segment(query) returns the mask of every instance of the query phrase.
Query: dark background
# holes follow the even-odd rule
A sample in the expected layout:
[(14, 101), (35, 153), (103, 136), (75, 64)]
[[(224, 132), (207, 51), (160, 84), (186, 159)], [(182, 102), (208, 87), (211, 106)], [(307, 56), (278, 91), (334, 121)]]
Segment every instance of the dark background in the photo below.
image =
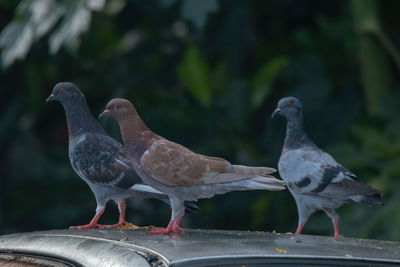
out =
[[(95, 200), (88, 186), (73, 172), (68, 159), (68, 138), (64, 111), (59, 103), (44, 104), (56, 82), (69, 81), (76, 83), (85, 94), (94, 115), (98, 116), (109, 100), (115, 97), (125, 97), (133, 102), (147, 125), (158, 134), (186, 146), (199, 153), (223, 157), (237, 164), (276, 166), (285, 134), (284, 118), (271, 120), (270, 116), (281, 96), (297, 96), (303, 102), (305, 113), (305, 127), (311, 138), (363, 181), (383, 191), (385, 207), (373, 207), (352, 203), (340, 208), (344, 236), (393, 240), (400, 240), (400, 110), (399, 85), (400, 55), (399, 1), (357, 0), (348, 1), (270, 0), (237, 1), (233, 0), (113, 0), (103, 1), (75, 0), (32, 0), (12, 1), (0, 0), (0, 43), (2, 68), (0, 74), (0, 234), (24, 231), (64, 228), (89, 222), (95, 211)], [(231, 193), (200, 201), (201, 212), (185, 216), (183, 223), (185, 227), (293, 232), (298, 224), (296, 206), (289, 192), (248, 191)], [(167, 225), (170, 214), (169, 208), (156, 200), (131, 199), (128, 203), (127, 219), (139, 225)], [(333, 235), (333, 229), (328, 217), (319, 211), (309, 221), (303, 233)], [(118, 209), (110, 203), (101, 223), (116, 223)], [(120, 140), (119, 130), (116, 121), (108, 119), (101, 122), (110, 134)]]

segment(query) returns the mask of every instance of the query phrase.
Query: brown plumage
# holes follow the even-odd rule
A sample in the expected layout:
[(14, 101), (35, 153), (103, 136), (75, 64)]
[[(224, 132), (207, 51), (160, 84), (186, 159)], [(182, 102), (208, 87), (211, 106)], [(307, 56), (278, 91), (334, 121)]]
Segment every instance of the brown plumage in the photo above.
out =
[(133, 105), (128, 100), (116, 98), (110, 101), (106, 109), (101, 116), (111, 115), (118, 121), (124, 143), (134, 160), (135, 168), (144, 182), (169, 195), (172, 202), (177, 204), (173, 209), (173, 215), (168, 229), (156, 233), (167, 233), (182, 230), (179, 226), (179, 222), (184, 214), (180, 215), (181, 209), (180, 205), (183, 200), (203, 198), (233, 190), (248, 190), (252, 189), (279, 190), (285, 189), (284, 182), (268, 175), (275, 172), (275, 169), (266, 167), (251, 167), (239, 165), (233, 165), (225, 159), (198, 154), (183, 146), (168, 140), (152, 132), (142, 121)]
[[(144, 170), (151, 176), (158, 181), (167, 185), (174, 186), (185, 186), (205, 184), (211, 184), (231, 182), (244, 179), (258, 175), (264, 175), (272, 173), (276, 171), (276, 169), (259, 167), (253, 169), (245, 166), (235, 166), (224, 159), (216, 157), (211, 157), (197, 154), (180, 145), (164, 139), (160, 139), (153, 142), (149, 149), (145, 152), (141, 158), (141, 164)], [(230, 175), (222, 175), (227, 173)]]

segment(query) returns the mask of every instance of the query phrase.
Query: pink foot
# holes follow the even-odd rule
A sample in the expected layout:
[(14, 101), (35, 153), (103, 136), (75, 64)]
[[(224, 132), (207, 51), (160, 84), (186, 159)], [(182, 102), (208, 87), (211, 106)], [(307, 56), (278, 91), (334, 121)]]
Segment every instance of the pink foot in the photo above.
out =
[(178, 226), (172, 229), (173, 234), (174, 233), (179, 234), (185, 234), (185, 229)]
[(184, 214), (184, 212), (183, 212), (177, 216), (173, 219), (171, 220), (167, 227), (168, 228), (164, 228), (148, 232), (148, 234), (153, 235), (160, 235), (179, 234), (184, 234), (185, 232), (185, 230), (179, 226), (181, 220)]
[(104, 225), (103, 225), (95, 223), (89, 223), (89, 224), (78, 226), (70, 226), (69, 229), (74, 230), (88, 229), (103, 228), (106, 226)]
[(178, 226), (179, 227), (172, 228), (174, 229), (168, 228), (163, 228), (155, 230), (148, 232), (149, 235), (162, 235), (179, 234), (183, 234), (185, 233), (185, 229), (182, 228)]
[(160, 229), (159, 229), (148, 232), (148, 234), (153, 235), (167, 235), (173, 232), (172, 231), (172, 230), (167, 229), (169, 228), (162, 228)]
[(105, 226), (97, 223), (100, 218), (102, 215), (105, 209), (104, 207), (98, 211), (93, 218), (90, 223), (85, 225), (79, 226), (72, 226), (68, 228), (72, 230), (87, 229), (102, 228)]

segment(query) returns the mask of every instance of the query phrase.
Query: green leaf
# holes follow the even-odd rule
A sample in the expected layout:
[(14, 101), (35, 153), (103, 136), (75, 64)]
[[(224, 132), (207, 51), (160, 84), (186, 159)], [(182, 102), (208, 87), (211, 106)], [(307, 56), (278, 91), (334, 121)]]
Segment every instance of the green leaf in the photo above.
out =
[(256, 109), (262, 104), (265, 99), (272, 91), (272, 87), (273, 83), (280, 72), (288, 63), (288, 56), (280, 56), (272, 59), (263, 65), (257, 72), (253, 78), (251, 82), (252, 92), (250, 106), (252, 110)]
[(216, 67), (214, 67), (212, 72), (211, 75), (211, 80), (213, 85), (213, 89), (218, 92), (224, 92), (224, 91), (228, 85), (228, 84), (231, 80), (231, 75), (229, 67), (227, 63), (225, 62), (219, 62)]
[(210, 105), (212, 96), (212, 89), (210, 79), (209, 68), (205, 58), (197, 47), (191, 46), (186, 49), (182, 62), (178, 65), (178, 74), (181, 81), (192, 96), (199, 102), (204, 106), (208, 107)]

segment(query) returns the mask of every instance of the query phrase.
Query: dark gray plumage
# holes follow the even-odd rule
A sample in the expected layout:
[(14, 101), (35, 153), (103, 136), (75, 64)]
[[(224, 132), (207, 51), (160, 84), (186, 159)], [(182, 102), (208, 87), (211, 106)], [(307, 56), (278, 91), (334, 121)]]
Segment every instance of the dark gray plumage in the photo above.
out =
[[(125, 199), (133, 196), (158, 198), (164, 202), (169, 203), (168, 197), (164, 194), (143, 183), (133, 168), (132, 160), (124, 147), (106, 133), (99, 123), (92, 115), (87, 104), (84, 96), (75, 84), (67, 82), (63, 83), (58, 83), (54, 88), (51, 95), (47, 98), (46, 102), (53, 101), (58, 101), (63, 105), (67, 118), (69, 137), (69, 156), (71, 164), (76, 173), (89, 185), (95, 196), (97, 204), (96, 213), (91, 222), (86, 225), (70, 227), (73, 229), (86, 229), (96, 227), (103, 227), (98, 222), (105, 209), (105, 205), (110, 199), (115, 201), (118, 205), (120, 213), (119, 223), (105, 227), (117, 227), (126, 224), (125, 217), (126, 204)], [(185, 202), (186, 207), (189, 211), (198, 209), (192, 202)]]
[(318, 148), (306, 134), (303, 128), (303, 115), (302, 106), (299, 100), (293, 97), (287, 97), (280, 100), (277, 108), (271, 116), (278, 114), (284, 116), (287, 121), (286, 137), (285, 138), (281, 156), (278, 165), (278, 169), (281, 176), (295, 199), (298, 208), (299, 218), (298, 227), (295, 234), (300, 234), (310, 215), (319, 209), (324, 210), (332, 220), (335, 230), (335, 237), (340, 237), (339, 230), (339, 216), (335, 210), (347, 201), (353, 201), (373, 205), (382, 205), (381, 196), (381, 192), (357, 180), (355, 175), (335, 161), (330, 155)]

